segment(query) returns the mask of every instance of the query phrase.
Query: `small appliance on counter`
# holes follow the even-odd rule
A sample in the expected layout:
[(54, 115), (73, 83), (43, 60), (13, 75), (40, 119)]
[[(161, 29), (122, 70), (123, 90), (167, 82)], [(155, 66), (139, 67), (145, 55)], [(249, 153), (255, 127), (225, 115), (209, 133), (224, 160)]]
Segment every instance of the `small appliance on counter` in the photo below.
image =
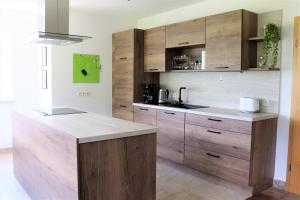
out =
[(154, 104), (154, 105), (158, 104), (158, 87), (159, 89), (158, 85), (154, 84), (145, 84), (144, 89), (144, 96), (143, 94), (144, 99), (144, 103), (147, 104)]
[(159, 104), (169, 103), (168, 102), (169, 94), (169, 90), (167, 89), (160, 89), (159, 92)]
[(241, 98), (240, 99), (240, 111), (243, 112), (256, 113), (260, 112), (260, 100), (256, 98), (247, 97), (243, 97)]

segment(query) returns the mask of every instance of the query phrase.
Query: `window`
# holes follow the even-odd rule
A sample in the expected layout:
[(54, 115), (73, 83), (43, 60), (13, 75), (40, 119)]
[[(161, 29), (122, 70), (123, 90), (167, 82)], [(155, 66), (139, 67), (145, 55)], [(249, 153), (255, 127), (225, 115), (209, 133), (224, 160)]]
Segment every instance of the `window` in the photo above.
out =
[(0, 101), (12, 100), (13, 98), (13, 94), (12, 75), (12, 59), (13, 55), (12, 36), (9, 34), (0, 34)]

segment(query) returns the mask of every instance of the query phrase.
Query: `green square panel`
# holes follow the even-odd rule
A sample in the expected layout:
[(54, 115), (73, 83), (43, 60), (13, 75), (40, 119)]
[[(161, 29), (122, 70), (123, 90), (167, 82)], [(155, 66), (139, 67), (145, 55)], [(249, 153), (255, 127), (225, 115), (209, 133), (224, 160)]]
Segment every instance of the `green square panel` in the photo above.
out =
[(98, 55), (84, 54), (80, 54), (74, 53), (73, 56), (73, 82), (76, 83), (99, 83), (100, 81), (100, 56)]

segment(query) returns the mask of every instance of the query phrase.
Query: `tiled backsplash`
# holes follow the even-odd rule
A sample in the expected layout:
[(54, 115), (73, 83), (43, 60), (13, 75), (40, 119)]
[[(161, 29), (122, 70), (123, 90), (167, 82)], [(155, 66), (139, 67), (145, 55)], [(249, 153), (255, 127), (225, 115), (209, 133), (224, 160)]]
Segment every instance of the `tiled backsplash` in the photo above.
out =
[(267, 112), (278, 113), (279, 98), (280, 90), (280, 71), (247, 71), (242, 73), (236, 72), (215, 72), (171, 73), (160, 73), (160, 81), (161, 87), (170, 89), (172, 99), (178, 99), (179, 87), (187, 87), (187, 91), (183, 91), (183, 100), (187, 103), (201, 105), (207, 105), (215, 107), (235, 109), (239, 109), (240, 97), (253, 97), (262, 99), (262, 111)]

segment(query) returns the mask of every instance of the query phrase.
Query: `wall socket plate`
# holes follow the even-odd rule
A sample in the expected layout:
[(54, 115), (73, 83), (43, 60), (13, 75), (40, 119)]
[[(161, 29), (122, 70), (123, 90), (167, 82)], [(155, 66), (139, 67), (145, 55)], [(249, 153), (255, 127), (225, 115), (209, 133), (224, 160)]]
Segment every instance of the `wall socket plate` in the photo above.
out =
[(91, 96), (91, 92), (83, 92), (79, 91), (78, 93), (77, 91), (77, 96), (80, 97), (87, 97)]

